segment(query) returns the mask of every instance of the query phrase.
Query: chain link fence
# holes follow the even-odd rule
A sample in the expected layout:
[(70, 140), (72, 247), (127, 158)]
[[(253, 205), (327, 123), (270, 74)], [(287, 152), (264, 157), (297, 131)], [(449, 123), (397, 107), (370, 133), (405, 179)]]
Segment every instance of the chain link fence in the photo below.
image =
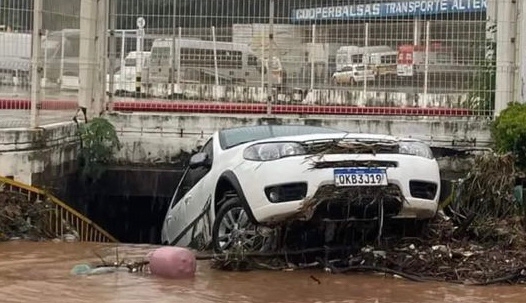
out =
[(492, 34), (488, 21), (487, 2), (481, 0), (449, 1), (357, 1), (350, 5), (340, 1), (170, 1), (128, 1), (119, 1), (114, 17), (117, 25), (116, 57), (122, 67), (113, 75), (114, 92), (117, 96), (167, 99), (198, 108), (204, 103), (212, 101), (259, 104), (269, 102), (273, 105), (295, 104), (310, 105), (308, 113), (316, 113), (320, 105), (341, 105), (363, 107), (374, 107), (379, 114), (393, 107), (460, 109), (469, 110), (469, 115), (484, 116), (491, 115), (493, 110), (495, 83), (493, 70), (495, 57), (488, 40)]
[[(89, 62), (80, 62), (82, 46), (91, 43), (80, 38), (89, 36), (85, 31), (81, 36), (81, 0), (47, 0), (43, 2), (40, 61), (42, 67), (40, 123), (69, 120), (78, 108), (79, 92), (81, 79), (96, 79), (99, 74), (105, 75), (102, 88), (117, 110), (146, 110), (160, 108), (173, 111), (230, 113), (251, 112), (256, 114), (275, 113), (316, 114), (435, 115), (492, 117), (495, 105), (497, 63), (496, 48), (496, 10), (489, 7), (490, 0), (384, 0), (369, 1), (309, 0), (264, 0), (202, 0), (111, 0), (105, 16), (94, 14), (89, 16), (101, 25), (108, 21), (108, 35), (103, 40), (107, 48), (106, 60), (98, 50), (96, 57), (87, 56)], [(0, 0), (0, 115), (5, 116), (1, 123), (24, 126), (28, 118), (30, 103), (33, 0)]]
[[(41, 102), (38, 106), (38, 124), (48, 124), (72, 119), (77, 108), (78, 72), (78, 34), (80, 30), (79, 18), (80, 0), (43, 0), (41, 10), (33, 6), (35, 2), (28, 0), (2, 0), (1, 4), (0, 23), (0, 127), (30, 127), (30, 120), (32, 75), (31, 74), (32, 62), (39, 65), (41, 80), (36, 91)], [(40, 14), (41, 18), (40, 37), (40, 48), (37, 54), (33, 52), (32, 47), (34, 42), (33, 25), (35, 13)], [(70, 33), (77, 33), (76, 37)]]

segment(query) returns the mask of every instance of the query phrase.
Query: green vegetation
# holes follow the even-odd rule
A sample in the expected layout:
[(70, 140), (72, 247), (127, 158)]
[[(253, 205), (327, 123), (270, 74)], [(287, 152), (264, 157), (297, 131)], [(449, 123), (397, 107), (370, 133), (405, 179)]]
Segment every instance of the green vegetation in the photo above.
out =
[(491, 131), (496, 150), (501, 153), (511, 152), (516, 156), (518, 169), (526, 169), (526, 104), (510, 103), (508, 107), (500, 113), (500, 114), (493, 124)]
[(120, 150), (121, 146), (117, 134), (113, 125), (106, 119), (98, 117), (85, 124), (79, 125), (79, 135), (81, 140), (80, 161), (81, 175), (86, 178), (90, 179), (94, 181), (98, 179), (104, 171), (107, 165), (113, 161), (115, 152)]

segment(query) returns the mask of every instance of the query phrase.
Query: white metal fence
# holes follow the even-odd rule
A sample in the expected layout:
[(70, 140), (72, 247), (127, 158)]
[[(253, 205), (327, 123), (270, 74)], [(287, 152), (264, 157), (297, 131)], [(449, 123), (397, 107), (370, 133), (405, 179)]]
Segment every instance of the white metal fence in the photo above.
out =
[[(304, 0), (202, 0), (109, 0), (105, 1), (83, 0), (2, 0), (1, 5), (0, 28), (4, 43), (0, 43), (0, 79), (2, 95), (15, 94), (21, 101), (13, 97), (2, 97), (0, 108), (28, 108), (29, 91), (23, 92), (30, 80), (31, 40), (41, 42), (40, 52), (33, 53), (33, 62), (43, 68), (35, 70), (41, 89), (33, 97), (42, 108), (55, 109), (53, 120), (59, 108), (71, 115), (78, 104), (95, 114), (107, 109), (119, 110), (124, 104), (137, 110), (148, 110), (161, 106), (166, 109), (202, 112), (221, 104), (214, 112), (237, 112), (241, 103), (256, 113), (300, 113), (319, 114), (330, 113), (399, 115), (404, 114), (475, 116), (490, 117), (510, 101), (521, 100), (524, 86), (520, 66), (525, 33), (521, 28), (524, 3), (505, 0), (378, 0), (372, 1)], [(32, 31), (43, 36), (38, 40), (31, 33), (36, 8), (33, 3), (43, 2), (41, 31)]]

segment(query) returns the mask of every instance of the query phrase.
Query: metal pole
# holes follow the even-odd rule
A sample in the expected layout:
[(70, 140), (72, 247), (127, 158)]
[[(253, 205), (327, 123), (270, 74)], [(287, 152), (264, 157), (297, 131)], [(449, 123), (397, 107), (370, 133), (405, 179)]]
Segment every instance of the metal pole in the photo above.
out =
[(316, 24), (313, 24), (312, 27), (312, 46), (310, 50), (311, 69), (310, 90), (312, 91), (314, 88), (315, 76), (315, 72), (314, 70), (315, 66), (314, 59), (314, 55), (313, 53), (315, 48), (316, 38)]
[(39, 126), (39, 112), (41, 105), (41, 91), (40, 87), (41, 81), (41, 74), (42, 70), (40, 65), (41, 61), (40, 55), (41, 51), (41, 38), (42, 16), (42, 0), (34, 0), (33, 17), (32, 46), (32, 72), (31, 77), (32, 81), (31, 90), (31, 114), (30, 127), (35, 128)]
[(218, 86), (219, 86), (218, 64), (217, 61), (217, 46), (216, 41), (215, 26), (212, 26), (211, 31), (212, 29), (213, 48), (214, 63), (214, 67), (215, 85)]
[(44, 43), (44, 55), (43, 62), (44, 60), (43, 69), (43, 78), (45, 83), (47, 80), (47, 68), (48, 46), (48, 30), (45, 30), (44, 38), (45, 36)]
[(123, 90), (124, 88), (124, 83), (125, 75), (123, 74), (125, 65), (125, 48), (126, 36), (126, 32), (124, 29), (122, 32), (121, 43), (120, 66), (119, 75), (120, 73), (119, 82), (119, 90)]
[(421, 30), (420, 27), (420, 19), (417, 17), (416, 16), (413, 20), (413, 45), (419, 45), (420, 43)]
[[(176, 60), (176, 28), (177, 4), (177, 0), (172, 0), (172, 34), (171, 57), (171, 67), (169, 70), (171, 71), (170, 75), (171, 93), (172, 99), (175, 94), (175, 71), (176, 65), (179, 60)], [(181, 67), (177, 66), (177, 83), (179, 86), (179, 72), (180, 68)], [(181, 30), (179, 26), (179, 44), (180, 42), (180, 32)]]
[(65, 50), (65, 34), (64, 30), (62, 30), (61, 35), (61, 50), (60, 69), (60, 86), (62, 86), (64, 70), (64, 66)]
[(137, 94), (137, 89), (139, 93), (141, 93), (142, 87), (142, 76), (143, 54), (143, 45), (144, 29), (143, 24), (138, 24), (136, 41), (137, 57), (135, 70), (136, 92)]
[(109, 26), (110, 30), (109, 45), (110, 52), (109, 59), (110, 60), (109, 65), (109, 94), (108, 101), (107, 110), (111, 112), (113, 111), (113, 104), (114, 100), (113, 98), (115, 90), (115, 85), (114, 81), (115, 73), (116, 49), (116, 39), (115, 35), (116, 21), (116, 6), (117, 0), (110, 0), (109, 7)]
[(263, 32), (261, 36), (261, 91), (262, 101), (264, 101), (264, 88), (265, 76), (264, 78), (265, 72), (265, 63), (264, 65), (265, 59), (265, 52), (264, 47), (265, 43), (265, 30), (263, 27)]
[(177, 83), (179, 87), (180, 91), (181, 89), (181, 83), (180, 85), (181, 79), (181, 45), (182, 33), (182, 29), (180, 26), (178, 29), (178, 33), (177, 52)]
[[(364, 71), (363, 90), (363, 96), (365, 103), (364, 105), (367, 105), (367, 89), (368, 63), (367, 65), (368, 55), (367, 57), (365, 52), (362, 56), (362, 60), (364, 65)], [(365, 23), (365, 37), (364, 46), (367, 47), (369, 46), (369, 23)]]
[(424, 85), (423, 102), (424, 107), (427, 107), (428, 82), (429, 80), (429, 63), (430, 43), (430, 21), (426, 21), (426, 30), (425, 51), (425, 58), (424, 79)]
[(269, 116), (272, 112), (272, 102), (274, 99), (273, 93), (272, 72), (273, 50), (274, 32), (273, 28), (274, 20), (274, 6), (275, 0), (269, 0), (269, 45), (267, 65), (267, 79), (268, 77), (267, 84), (268, 96), (267, 109), (267, 113)]

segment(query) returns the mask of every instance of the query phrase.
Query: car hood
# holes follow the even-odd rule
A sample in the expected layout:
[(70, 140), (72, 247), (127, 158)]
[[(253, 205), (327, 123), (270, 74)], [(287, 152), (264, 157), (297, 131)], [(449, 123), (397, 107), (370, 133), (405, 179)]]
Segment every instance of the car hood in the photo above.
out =
[(418, 140), (407, 138), (403, 138), (387, 135), (374, 134), (358, 133), (352, 133), (340, 132), (342, 133), (320, 134), (299, 135), (295, 136), (287, 136), (265, 139), (254, 141), (247, 143), (248, 145), (257, 143), (272, 142), (279, 142), (294, 141), (299, 142), (312, 141), (323, 140), (346, 139), (350, 140), (355, 139), (363, 140), (382, 141), (418, 141)]

